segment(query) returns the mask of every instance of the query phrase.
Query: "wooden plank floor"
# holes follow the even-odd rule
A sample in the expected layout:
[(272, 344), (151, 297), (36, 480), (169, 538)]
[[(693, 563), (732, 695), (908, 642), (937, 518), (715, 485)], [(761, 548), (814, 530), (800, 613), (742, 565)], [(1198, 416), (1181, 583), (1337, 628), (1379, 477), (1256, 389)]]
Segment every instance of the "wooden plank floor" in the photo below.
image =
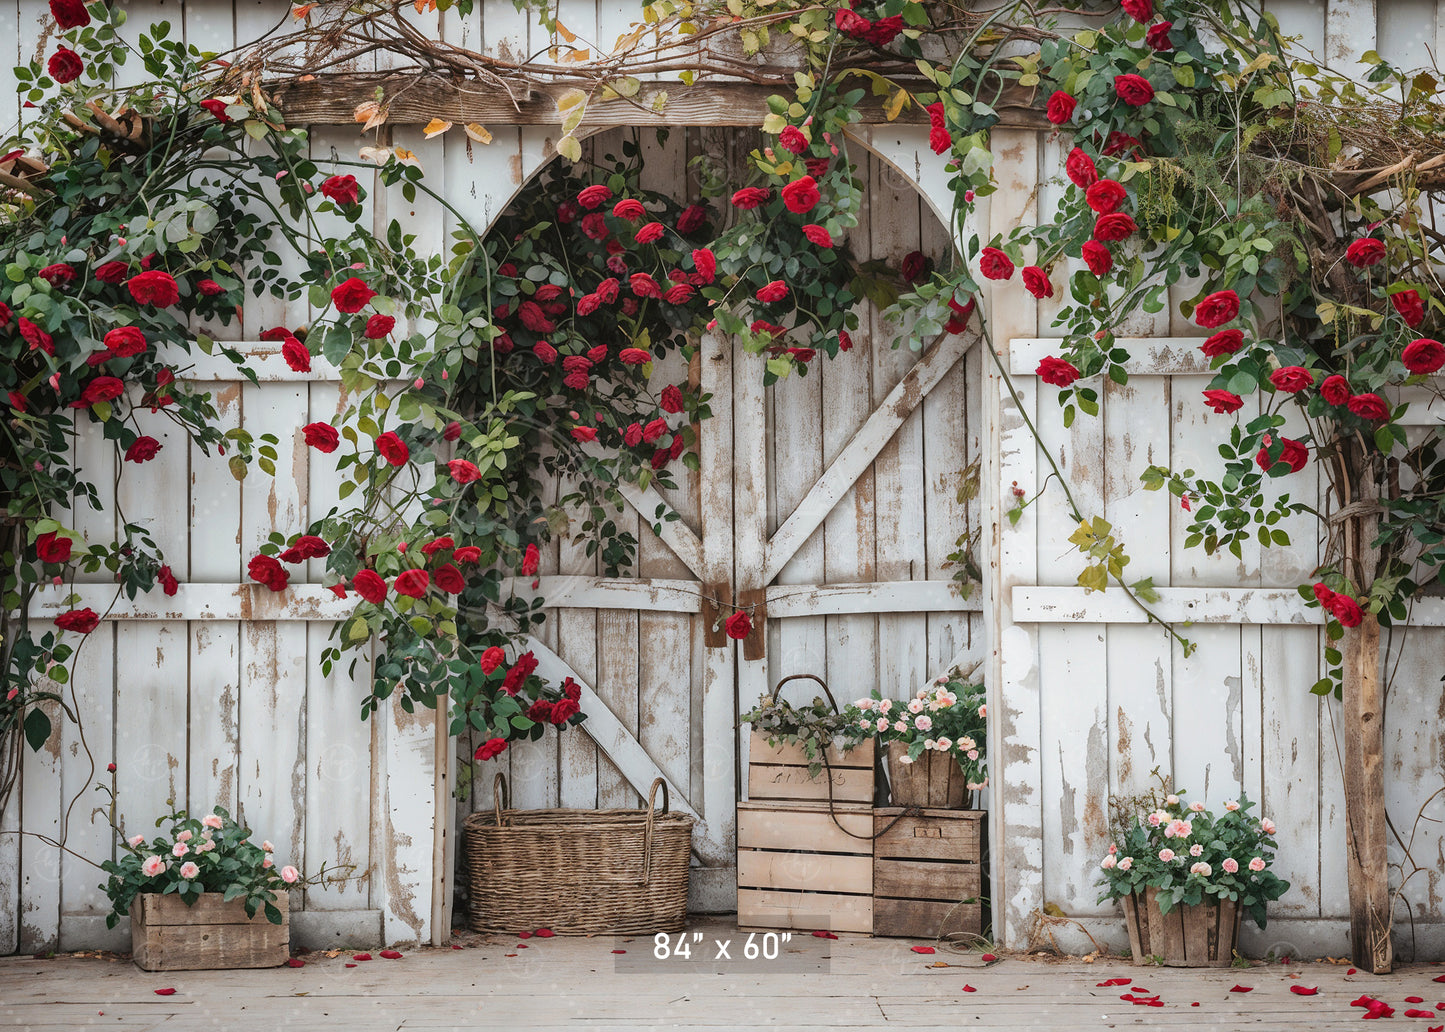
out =
[[(400, 959), (354, 963), (349, 952), (333, 957), (309, 953), (304, 967), (245, 971), (145, 973), (125, 960), (92, 957), (0, 958), (0, 1028), (53, 1032), (84, 1028), (151, 1030), (241, 1029), (440, 1032), (467, 1029), (616, 1032), (644, 1029), (766, 1029), (782, 1032), (893, 1028), (930, 1032), (963, 1028), (1076, 1030), (1182, 1028), (1193, 1032), (1255, 1030), (1265, 1032), (1354, 1028), (1365, 1012), (1348, 1002), (1365, 993), (1393, 1005), (1397, 1018), (1424, 1031), (1434, 1021), (1404, 1019), (1405, 1009), (1445, 1007), (1445, 984), (1433, 981), (1445, 968), (1418, 964), (1386, 977), (1347, 974), (1348, 967), (1311, 963), (1195, 971), (1133, 967), (1118, 960), (1083, 961), (1010, 957), (986, 966), (977, 955), (915, 954), (910, 941), (844, 936), (835, 941), (800, 934), (771, 960), (741, 958), (746, 936), (729, 923), (707, 918), (691, 925), (693, 961), (656, 960), (650, 939), (552, 939), (464, 936), (465, 948), (409, 951)], [(1158, 995), (1163, 1007), (1138, 1006), (1119, 999), (1122, 993)], [(731, 940), (731, 963), (713, 964), (718, 939)], [(1116, 977), (1132, 978), (1129, 986), (1101, 987), (1097, 983)], [(1295, 995), (1290, 986), (1318, 987), (1317, 996)], [(1236, 984), (1253, 988), (1249, 994), (1230, 992)], [(157, 996), (158, 988), (175, 988), (175, 995)]]

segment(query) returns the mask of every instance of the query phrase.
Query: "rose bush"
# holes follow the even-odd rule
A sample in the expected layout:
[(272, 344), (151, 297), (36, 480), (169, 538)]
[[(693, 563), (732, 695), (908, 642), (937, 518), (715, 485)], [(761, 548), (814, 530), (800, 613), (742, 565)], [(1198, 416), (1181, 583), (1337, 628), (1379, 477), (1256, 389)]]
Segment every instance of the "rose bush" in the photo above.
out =
[(946, 675), (932, 685), (918, 690), (911, 700), (884, 699), (876, 688), (869, 698), (859, 700), (849, 708), (858, 710), (857, 727), (859, 734), (873, 734), (881, 746), (897, 741), (908, 746), (905, 762), (914, 762), (928, 750), (951, 755), (964, 772), (968, 790), (979, 790), (988, 784), (986, 739), (987, 715), (986, 694), (983, 684), (969, 684)]

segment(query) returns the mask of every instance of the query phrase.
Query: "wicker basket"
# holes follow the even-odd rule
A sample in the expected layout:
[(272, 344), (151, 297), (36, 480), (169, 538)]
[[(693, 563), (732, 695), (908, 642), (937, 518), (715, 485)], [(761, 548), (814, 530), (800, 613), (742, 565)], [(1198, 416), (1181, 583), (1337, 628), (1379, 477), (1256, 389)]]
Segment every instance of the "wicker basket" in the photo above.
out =
[[(635, 934), (682, 931), (687, 910), (692, 817), (669, 812), (668, 788), (661, 777), (653, 782), (646, 811), (626, 809), (594, 810), (568, 809), (512, 810), (505, 807), (506, 782), (499, 772), (494, 783), (494, 811), (473, 813), (462, 822), (469, 890), (468, 923), (473, 930), (516, 932), (547, 928), (558, 934)], [(654, 807), (659, 786), (664, 794), (661, 813)]]

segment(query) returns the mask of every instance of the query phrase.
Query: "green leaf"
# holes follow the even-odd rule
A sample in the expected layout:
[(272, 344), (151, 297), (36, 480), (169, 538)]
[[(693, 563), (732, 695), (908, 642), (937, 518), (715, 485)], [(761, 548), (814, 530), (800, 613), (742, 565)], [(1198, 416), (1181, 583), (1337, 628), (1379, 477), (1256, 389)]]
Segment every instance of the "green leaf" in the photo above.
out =
[(52, 732), (52, 723), (48, 715), (42, 710), (38, 708), (32, 708), (24, 720), (24, 731), (27, 742), (33, 751), (38, 752), (44, 745)]

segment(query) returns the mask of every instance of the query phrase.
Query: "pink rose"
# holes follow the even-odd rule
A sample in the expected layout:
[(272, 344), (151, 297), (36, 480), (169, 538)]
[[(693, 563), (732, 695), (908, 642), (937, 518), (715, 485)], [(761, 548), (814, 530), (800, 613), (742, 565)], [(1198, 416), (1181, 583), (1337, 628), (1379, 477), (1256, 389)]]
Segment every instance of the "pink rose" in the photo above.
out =
[(299, 880), (299, 873), (294, 866), (286, 865), (281, 870), (281, 876), (283, 881), (288, 884), (293, 884)]
[(1264, 860), (1260, 857), (1256, 857), (1251, 859), (1248, 865), (1250, 871), (1257, 873), (1264, 870), (1266, 865)]
[(1222, 863), (1223, 870), (1227, 873), (1233, 874), (1238, 872), (1239, 866), (1236, 860), (1232, 858), (1226, 858)]
[(202, 817), (202, 824), (206, 827), (218, 830), (223, 828), (224, 823), (222, 818), (217, 814), (212, 814)]
[(1260, 818), (1260, 824), (1261, 830), (1267, 835), (1274, 835), (1277, 829), (1275, 823), (1271, 820), (1267, 818)]
[(1175, 854), (1172, 849), (1164, 848), (1157, 854), (1161, 862), (1172, 862), (1175, 858)]
[(196, 863), (187, 861), (180, 868), (180, 873), (181, 877), (189, 880), (197, 877), (200, 869)]
[(171, 851), (172, 855), (178, 858), (185, 856), (189, 852), (189, 848), (184, 842), (177, 842)]
[(1128, 871), (1133, 866), (1133, 858), (1126, 856), (1118, 862), (1118, 869), (1121, 871)]
[(164, 860), (158, 855), (151, 855), (141, 865), (142, 873), (148, 877), (153, 877), (159, 874), (164, 870), (166, 865)]
[(1200, 861), (1193, 864), (1190, 870), (1192, 874), (1197, 874), (1206, 877), (1212, 875), (1212, 868), (1208, 863)]
[(145, 841), (143, 835), (138, 834), (127, 840), (129, 845), (133, 848), (139, 847)]

